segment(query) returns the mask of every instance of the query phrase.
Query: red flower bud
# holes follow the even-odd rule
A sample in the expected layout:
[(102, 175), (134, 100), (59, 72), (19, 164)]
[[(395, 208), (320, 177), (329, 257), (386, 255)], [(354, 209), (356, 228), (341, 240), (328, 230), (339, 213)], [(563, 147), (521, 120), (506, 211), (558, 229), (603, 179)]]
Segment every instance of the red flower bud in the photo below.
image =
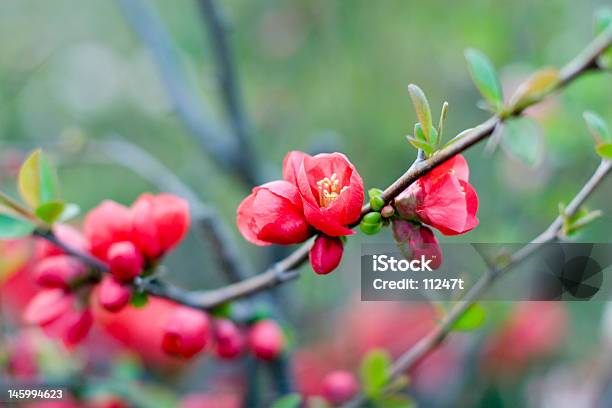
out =
[(149, 259), (157, 259), (173, 248), (184, 238), (188, 231), (190, 223), (189, 205), (185, 200), (170, 194), (160, 194), (155, 196), (150, 194), (142, 194), (132, 206), (133, 218), (133, 234), (134, 241), (144, 256)]
[(357, 393), (358, 389), (358, 385), (357, 381), (353, 375), (346, 371), (342, 371), (338, 370), (330, 373), (323, 378), (323, 396), (330, 404), (339, 405), (347, 402), (353, 398)]
[(395, 240), (400, 250), (406, 259), (410, 260), (415, 259), (420, 259), (423, 255), (427, 260), (431, 259), (430, 267), (433, 269), (439, 268), (442, 263), (443, 257), (439, 244), (432, 230), (425, 226), (414, 224), (411, 222), (400, 220), (394, 220), (392, 228)]
[(43, 325), (51, 322), (57, 319), (71, 307), (73, 300), (73, 295), (69, 295), (63, 289), (44, 289), (39, 292), (30, 302), (24, 312), (24, 319), (27, 323), (39, 325)]
[(77, 303), (77, 298), (72, 293), (67, 293), (61, 289), (45, 289), (33, 298), (27, 308), (24, 316), (26, 321), (41, 326), (48, 336), (61, 339), (67, 347), (71, 347), (80, 342), (87, 334), (93, 322), (92, 314), (88, 308), (81, 309)]
[(36, 283), (42, 286), (50, 288), (62, 288), (67, 289), (72, 282), (87, 275), (87, 269), (85, 265), (77, 259), (71, 256), (65, 255), (56, 255), (44, 259), (36, 263), (33, 269)]
[(130, 302), (131, 292), (129, 287), (123, 284), (113, 276), (106, 275), (103, 279), (98, 288), (97, 295), (100, 305), (109, 311), (116, 312), (120, 310)]
[[(364, 197), (364, 188), (362, 178), (347, 157), (341, 153), (321, 154), (314, 156), (290, 152), (285, 159), (283, 175), (291, 181), (295, 177), (303, 203), (305, 219), (317, 229), (330, 236), (338, 236), (349, 235), (354, 233), (348, 226), (359, 219)], [(301, 156), (301, 165), (297, 166)]]
[(395, 204), (399, 214), (406, 219), (417, 219), (437, 229), (445, 235), (452, 235), (461, 234), (469, 231), (479, 224), (476, 215), (478, 208), (478, 196), (472, 186), (468, 183), (469, 169), (466, 160), (460, 155), (456, 155), (415, 182), (395, 199)]
[(112, 274), (118, 279), (124, 281), (129, 281), (140, 275), (143, 269), (144, 259), (139, 251), (132, 242), (125, 241), (113, 244), (109, 249), (106, 257), (108, 261)]
[(302, 204), (299, 193), (296, 187), (287, 181), (274, 181), (254, 188), (251, 194), (242, 201), (237, 210), (237, 221), (238, 229), (246, 240), (257, 245), (282, 244), (296, 244), (305, 240), (312, 234), (303, 214)]
[(216, 340), (215, 347), (215, 351), (216, 355), (222, 358), (229, 359), (235, 358), (242, 353), (244, 346), (244, 340), (242, 334), (236, 325), (232, 321), (225, 319), (220, 319), (215, 321), (215, 336)]
[(110, 246), (117, 242), (126, 241), (130, 241), (132, 234), (132, 214), (128, 208), (113, 201), (106, 200), (87, 214), (84, 223), (84, 232), (91, 245), (91, 252), (97, 257), (101, 259), (106, 260), (107, 253)]
[(177, 306), (175, 310), (169, 317), (164, 328), (164, 333), (162, 343), (162, 349), (167, 353), (179, 357), (190, 358), (202, 350), (207, 343), (210, 335), (209, 326), (209, 319), (205, 313), (183, 306)]
[(343, 252), (343, 243), (341, 239), (336, 237), (331, 237), (324, 235), (319, 235), (316, 239), (310, 251), (310, 255), (309, 256), (311, 265), (315, 273), (320, 274), (327, 274), (334, 270), (339, 264), (342, 258)]
[(280, 328), (276, 322), (269, 320), (261, 320), (253, 325), (250, 329), (248, 341), (250, 348), (256, 357), (265, 360), (274, 360), (280, 355), (284, 347), (284, 336)]

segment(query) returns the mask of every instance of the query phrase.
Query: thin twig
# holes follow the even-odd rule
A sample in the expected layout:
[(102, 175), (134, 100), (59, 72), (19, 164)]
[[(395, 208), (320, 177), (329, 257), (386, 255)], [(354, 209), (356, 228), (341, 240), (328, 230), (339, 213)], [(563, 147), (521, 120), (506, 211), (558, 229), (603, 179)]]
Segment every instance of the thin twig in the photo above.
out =
[[(488, 273), (483, 274), (461, 301), (457, 302), (455, 305), (435, 328), (422, 338), (410, 349), (403, 354), (393, 363), (388, 384), (411, 369), (439, 345), (451, 332), (453, 326), (469, 307), (475, 303), (494, 283), (500, 277), (518, 265), (539, 249), (546, 243), (557, 239), (562, 229), (564, 219), (560, 214), (550, 225), (547, 229), (528, 244), (521, 248), (513, 254), (503, 268), (493, 269)], [(591, 195), (609, 173), (612, 166), (612, 161), (602, 161), (588, 181), (583, 186), (567, 207), (566, 216), (572, 217)], [(360, 407), (366, 400), (365, 395), (360, 395), (352, 401), (344, 405), (344, 408)]]
[(190, 85), (185, 72), (179, 61), (176, 51), (161, 19), (152, 5), (144, 0), (118, 0), (122, 11), (136, 33), (147, 48), (155, 62), (167, 94), (175, 110), (179, 117), (204, 149), (221, 167), (233, 172), (237, 172), (239, 176), (248, 186), (252, 186), (252, 181), (248, 175), (239, 170), (242, 166), (239, 146), (235, 139), (228, 134), (227, 130), (215, 122), (202, 101), (195, 93)]
[(237, 71), (232, 54), (228, 36), (227, 23), (223, 16), (219, 6), (215, 0), (199, 0), (198, 2), (202, 17), (206, 23), (216, 62), (220, 88), (232, 129), (240, 144), (241, 162), (240, 160), (241, 172), (251, 179), (251, 184), (257, 184), (259, 177), (253, 150), (252, 135), (252, 129), (243, 105), (243, 100), (240, 89)]

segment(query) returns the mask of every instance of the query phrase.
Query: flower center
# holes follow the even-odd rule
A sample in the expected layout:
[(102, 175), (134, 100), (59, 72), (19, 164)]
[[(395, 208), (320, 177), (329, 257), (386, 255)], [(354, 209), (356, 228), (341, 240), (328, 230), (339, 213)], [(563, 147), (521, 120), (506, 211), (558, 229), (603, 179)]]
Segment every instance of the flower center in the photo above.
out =
[(348, 189), (348, 186), (340, 187), (340, 180), (338, 180), (336, 173), (333, 173), (330, 178), (326, 177), (318, 181), (317, 184), (319, 195), (319, 203), (321, 207), (327, 207), (337, 200), (341, 193), (347, 189)]

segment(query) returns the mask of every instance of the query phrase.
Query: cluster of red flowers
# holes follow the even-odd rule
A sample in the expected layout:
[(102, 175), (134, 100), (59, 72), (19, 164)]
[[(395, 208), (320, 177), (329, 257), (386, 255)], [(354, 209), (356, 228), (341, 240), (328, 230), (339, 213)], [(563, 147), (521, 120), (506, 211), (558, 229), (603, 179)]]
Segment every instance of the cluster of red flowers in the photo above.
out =
[(319, 274), (327, 274), (337, 267), (343, 254), (343, 244), (340, 237), (354, 233), (349, 227), (359, 219), (364, 196), (364, 188), (362, 178), (347, 157), (340, 153), (320, 154), (313, 156), (297, 151), (292, 151), (287, 154), (283, 162), (283, 180), (273, 181), (254, 188), (251, 194), (240, 203), (237, 212), (237, 225), (244, 238), (257, 245), (281, 244), (285, 245), (301, 243), (316, 233), (319, 234), (310, 252), (310, 261), (314, 271)]
[(435, 260), (435, 266), (438, 267), (442, 261), (442, 255), (436, 238), (429, 226), (438, 229), (443, 235), (456, 235), (468, 232), (478, 225), (476, 214), (478, 210), (478, 197), (475, 190), (469, 183), (469, 166), (462, 155), (456, 155), (413, 183), (394, 200), (394, 205), (400, 219), (396, 219), (393, 224), (394, 235), (402, 250), (409, 257), (417, 257), (424, 255)]

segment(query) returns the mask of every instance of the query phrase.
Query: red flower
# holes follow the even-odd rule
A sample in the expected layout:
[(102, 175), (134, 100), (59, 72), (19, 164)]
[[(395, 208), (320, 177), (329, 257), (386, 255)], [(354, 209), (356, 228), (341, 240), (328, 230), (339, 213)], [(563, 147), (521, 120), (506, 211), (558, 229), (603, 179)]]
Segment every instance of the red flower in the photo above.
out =
[(206, 314), (202, 312), (182, 306), (177, 306), (174, 312), (170, 315), (165, 327), (162, 343), (162, 349), (167, 353), (171, 355), (186, 358), (190, 358), (202, 350), (207, 343), (210, 335), (209, 324), (209, 320)]
[(92, 314), (88, 308), (84, 308), (77, 304), (77, 299), (75, 295), (64, 291), (63, 289), (45, 289), (40, 292), (32, 299), (25, 312), (24, 318), (28, 323), (40, 325), (48, 336), (62, 339), (65, 345), (69, 347), (76, 345), (86, 336), (93, 322)]
[(220, 319), (215, 322), (215, 354), (221, 358), (231, 359), (240, 355), (244, 347), (244, 340), (242, 334), (236, 325), (232, 321), (225, 319)]
[(99, 286), (97, 294), (100, 305), (109, 311), (116, 312), (120, 310), (130, 302), (131, 292), (128, 286), (123, 284), (113, 276), (107, 275), (103, 279)]
[(423, 256), (427, 259), (433, 260), (430, 264), (431, 268), (436, 269), (440, 267), (443, 258), (441, 249), (435, 236), (432, 230), (426, 226), (418, 225), (408, 221), (400, 220), (394, 220), (392, 225), (394, 237), (399, 248), (403, 255), (407, 260), (419, 259)]
[(44, 259), (36, 263), (33, 269), (34, 276), (37, 284), (49, 288), (61, 288), (68, 289), (71, 283), (78, 279), (87, 276), (87, 269), (84, 264), (74, 257), (66, 255), (56, 255)]
[(255, 356), (264, 360), (274, 360), (280, 355), (284, 347), (284, 337), (282, 331), (276, 322), (269, 320), (261, 320), (253, 325), (250, 329), (248, 341), (251, 349)]
[(133, 241), (147, 259), (157, 259), (174, 247), (184, 238), (189, 228), (190, 222), (189, 206), (185, 200), (170, 194), (161, 194), (154, 196), (150, 194), (142, 194), (132, 206), (133, 218)]
[(305, 241), (312, 234), (303, 214), (301, 200), (297, 188), (289, 182), (283, 181), (274, 181), (254, 188), (251, 194), (241, 202), (237, 210), (237, 225), (242, 235), (250, 242), (257, 245), (282, 244), (293, 244)]
[(107, 251), (112, 244), (123, 241), (130, 241), (132, 234), (132, 217), (130, 209), (122, 205), (110, 200), (106, 200), (87, 214), (84, 223), (84, 233), (91, 245), (91, 252), (97, 257), (103, 260), (107, 260)]
[(359, 386), (357, 381), (351, 373), (346, 371), (338, 370), (339, 371), (334, 371), (325, 376), (323, 380), (323, 397), (330, 403), (334, 405), (339, 405), (348, 402), (357, 394)]
[(456, 155), (415, 182), (395, 199), (396, 208), (402, 217), (408, 219), (417, 219), (437, 229), (445, 235), (455, 235), (464, 233), (469, 231), (479, 224), (476, 215), (478, 208), (478, 197), (473, 187), (468, 183), (469, 169), (466, 160), (460, 155)]
[(334, 270), (339, 264), (342, 258), (343, 252), (343, 244), (341, 239), (337, 237), (329, 237), (325, 235), (319, 235), (316, 239), (310, 251), (309, 257), (311, 265), (315, 273), (320, 274), (327, 274)]
[(284, 161), (283, 175), (288, 182), (296, 183), (302, 198), (305, 219), (314, 227), (329, 236), (340, 236), (354, 234), (348, 226), (359, 219), (364, 196), (364, 187), (361, 177), (347, 157), (341, 153), (321, 154), (312, 156), (299, 152), (289, 152)]

